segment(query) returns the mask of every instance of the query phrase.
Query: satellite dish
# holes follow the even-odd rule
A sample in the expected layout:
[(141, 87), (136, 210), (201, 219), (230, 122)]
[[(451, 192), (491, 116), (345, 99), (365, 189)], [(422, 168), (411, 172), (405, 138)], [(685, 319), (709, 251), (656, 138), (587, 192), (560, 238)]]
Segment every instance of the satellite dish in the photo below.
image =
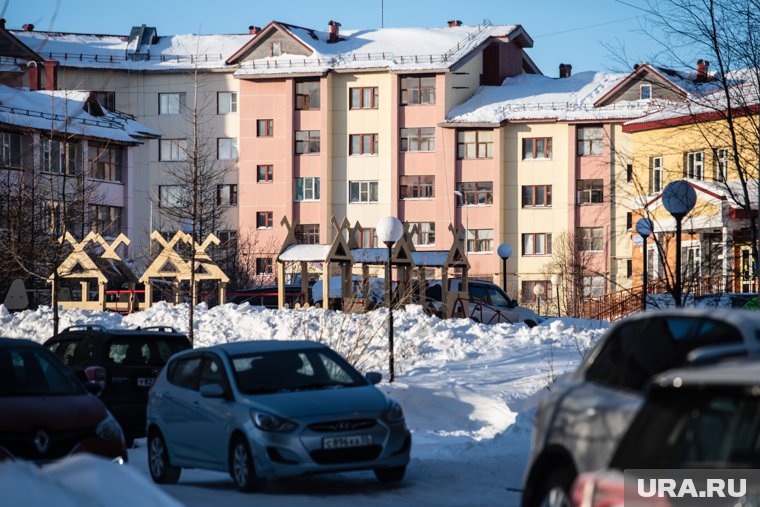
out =
[(508, 259), (512, 254), (512, 247), (508, 244), (504, 243), (506, 244), (500, 244), (497, 249), (497, 253), (501, 259)]
[(677, 219), (681, 219), (693, 209), (696, 203), (696, 193), (694, 189), (689, 183), (684, 180), (680, 180), (671, 183), (666, 186), (662, 194), (662, 199), (664, 207)]
[(653, 224), (651, 220), (647, 218), (641, 218), (635, 223), (635, 228), (638, 234), (644, 237), (647, 237), (652, 234), (653, 230)]

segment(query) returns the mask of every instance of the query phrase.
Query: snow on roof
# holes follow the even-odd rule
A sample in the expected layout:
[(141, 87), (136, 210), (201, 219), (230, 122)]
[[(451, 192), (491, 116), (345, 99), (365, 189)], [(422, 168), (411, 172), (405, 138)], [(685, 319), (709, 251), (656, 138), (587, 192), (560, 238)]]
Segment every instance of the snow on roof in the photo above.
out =
[(42, 57), (51, 60), (57, 60), (61, 66), (84, 68), (105, 68), (129, 70), (148, 70), (159, 71), (164, 70), (191, 69), (197, 65), (201, 69), (215, 69), (229, 67), (224, 62), (252, 38), (252, 34), (199, 35), (191, 34), (160, 36), (155, 44), (150, 45), (150, 60), (131, 60), (126, 58), (128, 36), (116, 35), (84, 34), (10, 30), (14, 35)]
[(435, 266), (440, 267), (445, 266), (448, 258), (449, 252), (448, 250), (443, 250), (441, 251), (418, 251), (412, 252), (412, 258), (415, 265), (420, 266), (434, 267)]
[(128, 143), (141, 143), (145, 137), (159, 137), (158, 133), (149, 129), (136, 121), (132, 117), (103, 109), (104, 116), (95, 116), (84, 110), (91, 92), (71, 90), (43, 91), (30, 91), (24, 88), (13, 88), (0, 84), (0, 124), (68, 134)]
[(390, 28), (359, 30), (341, 30), (339, 42), (327, 43), (329, 36), (327, 32), (298, 27), (278, 22), (314, 51), (309, 57), (288, 54), (243, 62), (235, 76), (324, 72), (331, 69), (350, 69), (383, 68), (393, 71), (416, 70), (446, 70), (491, 37), (508, 37), (519, 29), (519, 25), (488, 25), (439, 28)]
[(626, 74), (603, 73), (590, 71), (576, 74), (568, 78), (554, 78), (533, 74), (525, 74), (505, 79), (501, 86), (484, 86), (469, 100), (452, 109), (446, 119), (446, 123), (477, 123), (497, 125), (504, 121), (527, 120), (546, 120), (571, 121), (636, 118), (644, 114), (653, 107), (657, 107), (654, 101), (641, 100), (620, 102), (611, 106), (593, 107), (594, 102), (626, 77)]
[(280, 255), (278, 259), (279, 261), (288, 262), (293, 262), (300, 261), (307, 262), (322, 261), (326, 260), (331, 248), (331, 245), (312, 244), (297, 244), (288, 246)]
[(358, 248), (356, 249), (352, 249), (351, 253), (353, 258), (356, 263), (374, 264), (382, 264), (387, 263), (388, 257), (387, 248)]

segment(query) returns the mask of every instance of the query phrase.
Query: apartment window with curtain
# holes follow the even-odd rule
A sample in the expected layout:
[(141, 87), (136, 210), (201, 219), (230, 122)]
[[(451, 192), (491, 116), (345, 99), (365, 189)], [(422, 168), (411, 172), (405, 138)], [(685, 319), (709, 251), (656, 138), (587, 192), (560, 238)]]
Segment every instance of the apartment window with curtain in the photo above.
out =
[(592, 127), (577, 127), (577, 156), (598, 156), (603, 155), (604, 143), (604, 129), (600, 126), (596, 126)]
[(89, 227), (91, 231), (98, 233), (103, 236), (107, 236), (114, 237), (119, 235), (122, 231), (122, 208), (113, 206), (94, 204), (88, 204), (89, 220)]
[(273, 137), (273, 119), (258, 119), (257, 122), (257, 137)]
[(457, 131), (457, 155), (459, 159), (467, 159), (492, 158), (493, 154), (493, 130), (469, 130), (461, 131)]
[(217, 160), (237, 160), (238, 154), (237, 138), (217, 138)]
[(159, 142), (159, 160), (166, 162), (174, 162), (186, 160), (187, 150), (187, 143), (186, 139), (161, 139)]
[(663, 158), (658, 156), (650, 158), (650, 173), (649, 194), (657, 193), (663, 190)]
[(273, 225), (273, 211), (260, 211), (256, 213), (256, 221), (257, 229), (271, 229)]
[(349, 137), (349, 155), (376, 155), (378, 150), (378, 134), (351, 134)]
[(295, 132), (295, 150), (296, 154), (305, 154), (320, 153), (320, 130), (304, 130)]
[(257, 183), (269, 183), (273, 182), (273, 165), (269, 164), (263, 165), (257, 165)]
[(411, 223), (412, 227), (417, 227), (416, 231), (412, 235), (412, 241), (415, 246), (431, 246), (435, 244), (435, 222), (415, 222)]
[(378, 202), (378, 181), (349, 181), (349, 203), (367, 203)]
[(484, 252), (493, 252), (493, 229), (469, 229), (466, 231), (467, 243), (467, 253)]
[(305, 201), (318, 201), (320, 198), (320, 177), (304, 177), (295, 179), (295, 200), (300, 202)]
[(458, 206), (484, 206), (493, 204), (493, 182), (488, 181), (484, 182), (463, 182), (457, 183)]
[(604, 200), (604, 181), (600, 179), (590, 179), (588, 180), (577, 180), (576, 185), (576, 196), (577, 204), (601, 204)]
[(354, 237), (359, 248), (374, 248), (384, 246), (379, 244), (375, 228), (362, 228), (355, 231), (355, 235)]
[(529, 160), (533, 159), (540, 160), (552, 159), (552, 138), (525, 138), (522, 143), (523, 149), (523, 160)]
[(349, 105), (350, 109), (378, 109), (378, 87), (356, 87), (354, 88), (350, 88), (349, 95)]
[(581, 251), (604, 251), (604, 229), (600, 227), (588, 228), (590, 227), (579, 228), (581, 240)]
[(690, 152), (686, 154), (686, 167), (685, 176), (688, 178), (703, 180), (704, 178), (704, 152), (699, 151), (697, 152)]
[(224, 184), (222, 185), (217, 185), (217, 196), (216, 200), (217, 206), (237, 206), (237, 198), (238, 190), (236, 184)]
[(123, 162), (123, 147), (118, 145), (96, 143), (92, 141), (88, 143), (88, 164), (89, 172), (88, 176), (95, 179), (117, 182), (122, 182)]
[(430, 76), (401, 76), (401, 91), (400, 96), (402, 105), (428, 105), (435, 104), (436, 99), (435, 88), (436, 77), (434, 75)]
[[(80, 173), (82, 154), (82, 143), (69, 143), (59, 140), (40, 137), (40, 165), (43, 172), (72, 175)], [(15, 141), (12, 137), (8, 138), (3, 134), (3, 152), (4, 158), (8, 153), (10, 162), (15, 163), (20, 167), (21, 155), (20, 135)], [(105, 158), (111, 153), (101, 153), (105, 159), (101, 160), (96, 156), (102, 152), (97, 150), (98, 144), (90, 141), (89, 145), (91, 150), (95, 150), (94, 158), (90, 160), (90, 170), (88, 176), (92, 178), (97, 178), (94, 171), (98, 163), (106, 163)], [(10, 145), (5, 145), (6, 141), (10, 141)], [(119, 156), (122, 151), (119, 146)], [(108, 179), (104, 177), (96, 179)]]
[(297, 79), (295, 85), (295, 90), (296, 110), (316, 110), (320, 109), (320, 79)]
[(552, 206), (552, 185), (527, 185), (522, 187), (522, 207), (527, 208), (533, 207), (540, 208), (547, 208)]
[(295, 235), (298, 243), (305, 244), (319, 244), (319, 224), (301, 224), (296, 226)]
[(217, 114), (228, 114), (237, 113), (237, 92), (217, 92)]
[(186, 95), (183, 91), (182, 93), (159, 93), (159, 115), (176, 115), (182, 113), (186, 102)]
[(430, 152), (435, 151), (435, 127), (427, 128), (406, 128), (400, 129), (400, 150), (403, 152)]
[(522, 233), (522, 256), (530, 256), (551, 255), (552, 251), (552, 237), (551, 233)]
[(432, 175), (428, 175), (424, 176), (400, 176), (399, 181), (400, 185), (399, 192), (400, 199), (427, 199), (434, 198), (434, 189), (435, 177)]
[(718, 148), (714, 150), (714, 177), (715, 181), (722, 182), (727, 181), (728, 157), (728, 149), (724, 148)]

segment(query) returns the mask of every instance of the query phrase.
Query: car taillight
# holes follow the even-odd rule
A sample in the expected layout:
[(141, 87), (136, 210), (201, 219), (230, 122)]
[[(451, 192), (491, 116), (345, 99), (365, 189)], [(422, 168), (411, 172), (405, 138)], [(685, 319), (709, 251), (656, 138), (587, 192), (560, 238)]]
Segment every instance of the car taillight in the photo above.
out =
[(106, 381), (106, 369), (101, 366), (92, 366), (85, 369), (85, 374), (89, 382), (95, 382), (101, 385), (101, 387), (105, 387)]

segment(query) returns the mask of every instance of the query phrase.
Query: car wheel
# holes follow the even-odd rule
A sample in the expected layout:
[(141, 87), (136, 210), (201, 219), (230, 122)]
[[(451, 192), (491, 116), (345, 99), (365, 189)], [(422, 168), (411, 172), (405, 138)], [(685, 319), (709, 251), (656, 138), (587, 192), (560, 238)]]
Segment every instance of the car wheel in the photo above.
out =
[(251, 452), (250, 447), (244, 439), (239, 437), (233, 441), (231, 447), (229, 468), (230, 473), (237, 487), (241, 491), (248, 492), (253, 491), (261, 485), (261, 481), (256, 475)]
[(530, 328), (532, 328), (536, 326), (537, 325), (534, 321), (530, 320), (528, 320), (524, 323)]
[(566, 469), (562, 469), (552, 472), (542, 484), (538, 492), (536, 498), (541, 501), (535, 505), (541, 507), (571, 507), (570, 494), (569, 493), (574, 477), (571, 471)]
[(399, 467), (375, 468), (374, 471), (376, 477), (379, 482), (384, 483), (396, 482), (401, 481), (404, 477), (406, 470), (406, 466), (401, 466)]
[(154, 430), (150, 435), (148, 439), (148, 462), (151, 476), (154, 482), (161, 484), (172, 484), (178, 482), (181, 472), (181, 468), (171, 465), (169, 460), (167, 447), (163, 438), (159, 432)]

